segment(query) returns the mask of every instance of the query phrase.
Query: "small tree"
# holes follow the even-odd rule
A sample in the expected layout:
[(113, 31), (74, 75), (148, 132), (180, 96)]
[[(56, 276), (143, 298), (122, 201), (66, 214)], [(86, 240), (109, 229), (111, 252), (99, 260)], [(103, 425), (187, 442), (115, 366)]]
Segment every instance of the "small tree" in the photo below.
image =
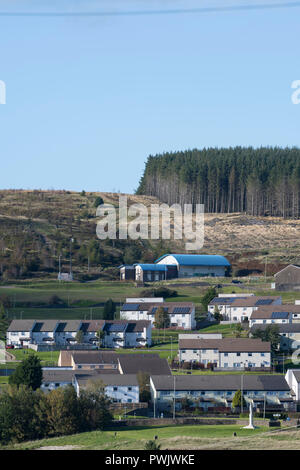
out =
[(103, 204), (104, 203), (103, 199), (99, 196), (97, 197), (96, 198), (94, 202), (94, 207), (98, 207), (98, 206)]
[(241, 323), (237, 323), (234, 328), (234, 337), (236, 338), (240, 338), (242, 335), (243, 329)]
[(79, 330), (76, 334), (75, 339), (78, 344), (82, 344), (84, 340), (84, 334), (82, 330)]
[(155, 314), (154, 324), (155, 328), (161, 329), (164, 328), (168, 328), (170, 325), (170, 318), (168, 312), (162, 307), (158, 307)]
[(114, 315), (116, 310), (116, 306), (112, 299), (108, 299), (105, 303), (103, 311), (103, 318), (106, 320), (112, 320), (114, 319)]
[(140, 402), (149, 402), (151, 399), (150, 386), (149, 381), (150, 383), (150, 376), (149, 374), (145, 372), (139, 371), (137, 374), (137, 379), (139, 386), (139, 396)]
[(207, 312), (208, 308), (208, 304), (213, 300), (213, 298), (217, 296), (217, 292), (215, 288), (213, 287), (211, 287), (207, 289), (204, 295), (201, 300), (201, 303), (205, 312)]
[(35, 390), (41, 387), (42, 380), (43, 374), (41, 365), (40, 360), (36, 355), (30, 354), (27, 358), (22, 361), (16, 368), (14, 372), (9, 378), (9, 384), (18, 386), (24, 385)]
[(98, 339), (98, 345), (99, 347), (103, 347), (103, 345), (105, 337), (105, 332), (103, 330), (99, 330), (96, 332), (96, 336)]
[(155, 440), (150, 440), (148, 441), (147, 441), (145, 445), (144, 450), (160, 450), (161, 446), (162, 445), (157, 444)]
[[(239, 408), (239, 410), (242, 406), (242, 395), (241, 390), (237, 390), (233, 398), (232, 404), (232, 408), (234, 409)], [(245, 404), (244, 396), (243, 398), (243, 406), (245, 406), (246, 402)]]
[(218, 306), (216, 305), (214, 309), (214, 319), (218, 322), (220, 322), (222, 317), (222, 315), (220, 313)]

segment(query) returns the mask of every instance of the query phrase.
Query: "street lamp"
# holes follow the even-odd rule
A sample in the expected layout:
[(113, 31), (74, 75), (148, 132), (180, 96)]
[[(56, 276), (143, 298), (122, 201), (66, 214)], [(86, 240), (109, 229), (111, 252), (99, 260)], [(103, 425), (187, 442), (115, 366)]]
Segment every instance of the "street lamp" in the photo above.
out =
[(174, 376), (174, 393), (173, 408), (173, 420), (175, 420), (176, 410), (175, 412), (176, 406), (176, 400), (175, 396), (176, 392), (176, 377), (174, 374), (173, 378)]
[(73, 275), (72, 277), (72, 244), (74, 241), (74, 239), (72, 238), (70, 238), (70, 277), (72, 280)]

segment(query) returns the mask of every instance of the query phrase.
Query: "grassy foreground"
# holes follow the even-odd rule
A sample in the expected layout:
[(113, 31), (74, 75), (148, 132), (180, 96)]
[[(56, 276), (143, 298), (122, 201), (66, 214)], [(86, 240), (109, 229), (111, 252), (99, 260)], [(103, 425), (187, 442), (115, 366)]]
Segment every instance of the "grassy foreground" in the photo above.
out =
[(131, 427), (117, 428), (102, 432), (97, 431), (62, 437), (34, 441), (3, 447), (3, 449), (22, 450), (42, 449), (51, 450), (61, 449), (88, 450), (143, 450), (147, 441), (157, 436), (161, 449), (176, 450), (191, 450), (204, 449), (227, 450), (233, 449), (238, 450), (287, 450), (300, 450), (300, 430), (293, 429), (281, 432), (274, 430), (270, 431), (267, 427), (262, 426), (252, 431), (243, 429), (238, 425), (204, 425), (202, 426), (191, 426)]

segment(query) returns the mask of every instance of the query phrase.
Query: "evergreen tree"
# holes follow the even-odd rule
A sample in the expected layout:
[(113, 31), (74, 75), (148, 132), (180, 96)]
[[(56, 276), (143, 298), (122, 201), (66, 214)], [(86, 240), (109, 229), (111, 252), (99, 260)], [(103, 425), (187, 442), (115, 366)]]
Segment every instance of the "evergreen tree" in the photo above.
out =
[(108, 299), (105, 303), (103, 311), (103, 319), (108, 320), (112, 320), (114, 319), (114, 315), (116, 311), (116, 306), (112, 299)]
[(9, 384), (19, 386), (24, 385), (35, 390), (41, 387), (42, 380), (43, 374), (41, 365), (40, 360), (36, 355), (30, 354), (27, 358), (22, 361), (16, 368), (14, 372), (9, 378)]

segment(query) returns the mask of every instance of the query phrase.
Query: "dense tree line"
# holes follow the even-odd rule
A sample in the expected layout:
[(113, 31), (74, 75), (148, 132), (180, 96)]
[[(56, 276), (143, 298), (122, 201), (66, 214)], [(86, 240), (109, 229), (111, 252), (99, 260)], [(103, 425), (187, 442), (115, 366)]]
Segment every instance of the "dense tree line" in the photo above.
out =
[(182, 152), (168, 153), (148, 157), (145, 170), (136, 193), (157, 197), (162, 201), (170, 205), (174, 203), (185, 204), (205, 204), (205, 212), (220, 213), (245, 212), (252, 215), (266, 215), (288, 217), (300, 217), (300, 148), (249, 148), (237, 147), (233, 148), (212, 148), (200, 150), (195, 149)]

